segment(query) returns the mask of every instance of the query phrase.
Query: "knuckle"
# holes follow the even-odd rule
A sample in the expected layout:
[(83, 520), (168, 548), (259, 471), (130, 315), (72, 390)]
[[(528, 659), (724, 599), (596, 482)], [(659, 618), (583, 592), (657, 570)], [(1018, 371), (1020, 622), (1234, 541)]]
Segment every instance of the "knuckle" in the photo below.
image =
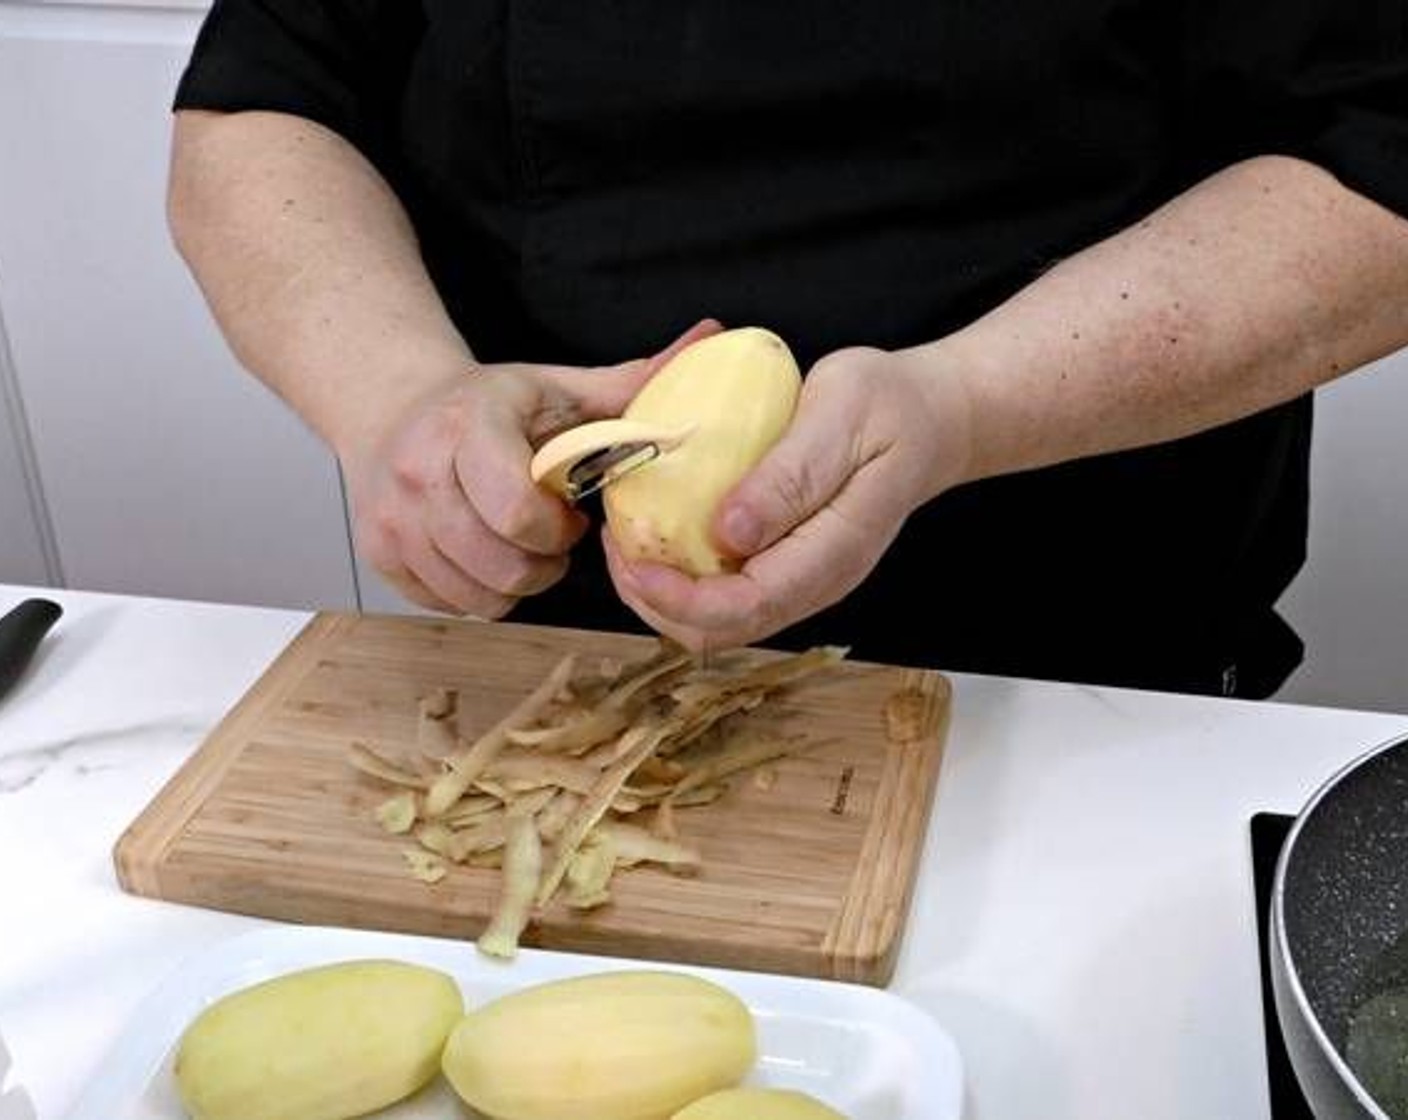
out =
[(425, 593), (418, 601), (420, 605), (439, 613), (462, 618), (467, 612), (463, 607), (440, 598), (432, 593)]
[(745, 621), (752, 628), (771, 633), (783, 627), (788, 620), (789, 608), (781, 597), (773, 595), (764, 595), (756, 602), (753, 610)]
[(507, 594), (521, 596), (532, 594), (544, 589), (559, 578), (561, 573), (556, 570), (559, 565), (545, 564), (518, 550), (511, 550), (503, 564), (502, 578), (496, 589)]
[(497, 620), (508, 614), (519, 601), (516, 597), (486, 590), (475, 597), (475, 601), (465, 612), (487, 620)]
[(431, 471), (426, 457), (418, 450), (398, 450), (391, 455), (388, 464), (388, 468), (392, 478), (398, 487), (413, 493), (419, 493), (427, 489), (431, 479)]
[(812, 377), (819, 374), (829, 380), (843, 379), (861, 381), (854, 375), (884, 360), (887, 356), (887, 351), (876, 347), (864, 346), (853, 346), (834, 351), (820, 358), (807, 376)]
[(369, 533), (372, 538), (387, 545), (394, 545), (401, 535), (401, 513), (394, 505), (381, 505), (372, 509), (367, 519)]
[(447, 612), (451, 610), (450, 606), (438, 596), (433, 593), (417, 579), (407, 574), (393, 571), (385, 571), (381, 573), (384, 579), (409, 601), (429, 610)]
[(811, 513), (815, 498), (816, 484), (813, 469), (806, 459), (800, 459), (789, 464), (787, 469), (777, 472), (773, 479), (773, 497), (779, 511), (788, 524), (794, 524), (804, 519)]
[(436, 550), (447, 560), (467, 576), (494, 592), (515, 593), (523, 574), (519, 551), (498, 539), (491, 525), (476, 518), (448, 516), (442, 511), (431, 527), (431, 539)]
[(487, 528), (496, 536), (532, 551), (558, 551), (560, 544), (551, 515), (550, 501), (527, 479), (526, 474), (494, 469), (473, 469), (472, 465), (457, 459), (455, 473), (461, 490)]
[(532, 591), (532, 577), (531, 568), (517, 550), (503, 549), (501, 555), (486, 556), (475, 568), (474, 575), (491, 593), (520, 596)]
[(379, 571), (396, 565), (399, 552), (399, 520), (392, 509), (374, 508), (357, 519), (354, 530), (354, 541), (359, 552)]
[(521, 488), (506, 498), (498, 512), (497, 524), (493, 526), (503, 537), (516, 543), (538, 543), (545, 535), (544, 520), (534, 495)]
[(482, 533), (476, 531), (474, 524), (466, 519), (450, 516), (442, 509), (431, 511), (427, 525), (430, 541), (434, 548), (455, 565), (468, 569), (473, 567), (482, 549)]
[(486, 535), (482, 528), (458, 520), (440, 522), (432, 533), (432, 542), (438, 552), (476, 586), (473, 591), (464, 593), (477, 600), (469, 608), (473, 614), (488, 609), (476, 599), (480, 594), (495, 600), (491, 605), (502, 614), (519, 598), (543, 589), (558, 578), (559, 572), (545, 579), (545, 564), (540, 559)]
[(828, 354), (817, 361), (807, 374), (807, 387), (815, 392), (823, 388), (833, 391), (838, 383), (844, 383), (850, 380), (853, 350), (840, 350)]

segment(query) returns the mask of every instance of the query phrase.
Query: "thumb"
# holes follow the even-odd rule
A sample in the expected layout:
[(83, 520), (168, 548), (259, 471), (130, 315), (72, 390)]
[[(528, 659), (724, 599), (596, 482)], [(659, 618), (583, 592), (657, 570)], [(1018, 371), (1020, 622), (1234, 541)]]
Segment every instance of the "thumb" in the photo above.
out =
[(574, 398), (581, 420), (592, 420), (618, 417), (644, 385), (681, 351), (696, 342), (722, 331), (723, 327), (718, 321), (711, 318), (702, 320), (690, 328), (663, 350), (648, 358), (631, 360), (612, 366), (584, 370), (566, 369), (547, 371), (568, 394)]
[(738, 558), (749, 557), (781, 539), (830, 503), (863, 464), (855, 460), (856, 441), (851, 438), (859, 405), (845, 393), (833, 391), (818, 378), (806, 381), (795, 417), (781, 439), (747, 475), (727, 494), (716, 512), (713, 525), (715, 543)]

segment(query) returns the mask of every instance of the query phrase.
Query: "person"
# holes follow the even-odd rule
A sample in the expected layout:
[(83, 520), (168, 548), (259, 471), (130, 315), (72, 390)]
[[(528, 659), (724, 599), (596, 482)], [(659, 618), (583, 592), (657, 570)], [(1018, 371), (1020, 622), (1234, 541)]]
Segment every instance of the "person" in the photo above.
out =
[[(327, 440), (346, 475), (358, 548), (412, 601), (447, 612), (614, 629), (650, 626), (697, 649), (835, 642), (862, 658), (950, 669), (1255, 697), (1271, 695), (1299, 661), (1303, 647), (1274, 605), (1305, 559), (1312, 389), (1408, 343), (1408, 21), (1402, 0), (1027, 1), (1009, 5), (742, 2), (342, 0), (215, 0), (177, 90), (169, 210), (173, 233), (237, 356)], [(780, 443), (720, 506), (715, 535), (741, 562), (738, 573), (696, 580), (669, 569), (627, 564), (589, 531), (596, 511), (572, 509), (528, 481), (531, 451), (554, 431), (620, 411), (660, 363), (660, 351), (723, 325), (776, 330), (808, 371), (796, 419)]]

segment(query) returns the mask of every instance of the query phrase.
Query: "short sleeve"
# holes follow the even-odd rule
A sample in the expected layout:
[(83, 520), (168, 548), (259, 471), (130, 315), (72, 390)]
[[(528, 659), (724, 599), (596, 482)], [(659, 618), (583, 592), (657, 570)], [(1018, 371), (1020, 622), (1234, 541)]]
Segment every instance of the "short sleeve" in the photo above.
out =
[(285, 112), (317, 121), (364, 148), (376, 148), (395, 115), (407, 66), (423, 30), (420, 4), (406, 0), (215, 0), (204, 22), (176, 92), (175, 108), (227, 111), (260, 110)]
[(1225, 162), (1260, 154), (1292, 155), (1324, 167), (1353, 189), (1408, 217), (1408, 0), (1189, 0), (1184, 62), (1186, 133), (1201, 162)]

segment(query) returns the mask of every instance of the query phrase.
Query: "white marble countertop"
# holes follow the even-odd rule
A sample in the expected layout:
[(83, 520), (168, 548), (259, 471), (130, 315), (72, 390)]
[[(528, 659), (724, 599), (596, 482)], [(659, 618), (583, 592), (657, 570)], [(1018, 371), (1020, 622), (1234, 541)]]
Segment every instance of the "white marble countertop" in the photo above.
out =
[[(1408, 729), (1408, 715), (1338, 711), (955, 675), (955, 715), (911, 920), (893, 990), (935, 1015), (957, 1040), (968, 1072), (966, 1116), (980, 1120), (1126, 1120), (1254, 1120), (1268, 1116), (1248, 837), (1248, 817), (1258, 810), (1292, 812), (1339, 765)], [(66, 612), (14, 693), (0, 703), (0, 1027), (43, 1120), (64, 1116), (141, 999), (181, 962), (217, 941), (271, 923), (127, 896), (117, 887), (109, 854), (119, 834), (307, 619), (299, 613), (0, 586), (0, 615), (31, 593), (55, 598)]]

